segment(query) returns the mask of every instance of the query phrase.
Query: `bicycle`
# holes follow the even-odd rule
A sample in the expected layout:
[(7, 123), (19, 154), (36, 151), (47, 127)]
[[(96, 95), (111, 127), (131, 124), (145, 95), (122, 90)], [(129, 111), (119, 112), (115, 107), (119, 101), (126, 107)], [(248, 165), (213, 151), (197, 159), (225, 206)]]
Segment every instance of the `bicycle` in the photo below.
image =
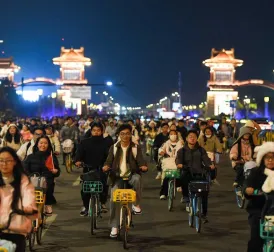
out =
[(128, 185), (129, 178), (122, 178), (123, 184), (123, 189), (116, 189), (113, 193), (113, 202), (116, 203), (120, 203), (121, 207), (120, 208), (120, 219), (118, 231), (119, 231), (119, 236), (122, 238), (123, 242), (123, 248), (126, 249), (128, 248), (128, 234), (130, 227), (133, 227), (132, 213), (129, 207), (129, 203), (133, 203), (136, 202), (136, 193), (135, 191), (131, 189), (126, 189), (129, 188), (129, 183)]
[[(0, 233), (6, 230), (8, 230), (11, 223), (12, 218), (15, 214), (25, 216), (31, 216), (38, 213), (38, 211), (36, 210), (31, 211), (33, 212), (27, 213), (21, 210), (13, 210), (9, 215), (8, 221), (6, 226), (0, 226)], [(7, 242), (7, 247), (8, 245), (9, 249), (2, 247), (0, 247), (0, 252), (14, 252), (16, 248), (13, 243), (9, 242)]]
[(198, 181), (190, 181), (189, 185), (188, 185), (190, 201), (189, 206), (189, 226), (192, 227), (194, 226), (194, 219), (195, 221), (195, 228), (197, 233), (200, 233), (201, 229), (202, 217), (202, 197), (209, 192), (210, 185), (208, 181), (204, 181), (200, 180)]
[(73, 168), (73, 160), (72, 156), (74, 145), (73, 141), (69, 139), (65, 140), (62, 144), (63, 153), (65, 154), (65, 165), (67, 173), (71, 173)]
[[(102, 218), (101, 213), (100, 195), (103, 191), (103, 183), (98, 179), (99, 177), (94, 175), (99, 175), (97, 174), (99, 173), (95, 174), (99, 170), (95, 170), (93, 171), (89, 171), (89, 172), (82, 175), (81, 176), (81, 180), (83, 181), (82, 186), (83, 193), (90, 194), (89, 207), (88, 211), (88, 215), (90, 218), (91, 231), (91, 235), (95, 234), (94, 230), (97, 229), (97, 222), (98, 218)], [(83, 164), (82, 163), (82, 167), (90, 167), (90, 166)], [(93, 180), (94, 178), (98, 180)], [(89, 180), (84, 180), (87, 179)]]
[(173, 202), (175, 198), (176, 194), (176, 179), (180, 178), (180, 174), (179, 170), (172, 169), (168, 169), (164, 171), (165, 175), (165, 178), (169, 179), (168, 186), (168, 210), (171, 211), (173, 207)]

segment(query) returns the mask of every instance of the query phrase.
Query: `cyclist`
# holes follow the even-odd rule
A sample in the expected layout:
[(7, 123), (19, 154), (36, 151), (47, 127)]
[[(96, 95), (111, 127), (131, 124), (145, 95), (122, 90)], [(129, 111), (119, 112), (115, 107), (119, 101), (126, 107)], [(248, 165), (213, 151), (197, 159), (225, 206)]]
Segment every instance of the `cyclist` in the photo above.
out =
[(34, 129), (33, 136), (32, 140), (29, 142), (24, 143), (17, 152), (17, 154), (22, 161), (26, 159), (27, 156), (33, 153), (33, 148), (37, 139), (46, 133), (42, 127), (38, 127)]
[(110, 220), (111, 230), (110, 237), (113, 238), (117, 237), (118, 232), (119, 220), (119, 214), (118, 205), (115, 205), (112, 200), (113, 196), (113, 192), (119, 187), (120, 181), (119, 177), (129, 177), (129, 183), (133, 188), (136, 192), (136, 204), (132, 206), (132, 209), (135, 214), (141, 214), (140, 202), (141, 200), (141, 179), (140, 172), (143, 171), (144, 172), (148, 170), (145, 159), (143, 158), (141, 146), (137, 145), (132, 142), (132, 130), (131, 126), (127, 124), (124, 124), (119, 127), (119, 136), (121, 140), (111, 147), (109, 151), (108, 157), (103, 168), (103, 171), (106, 172), (112, 168), (112, 169), (109, 175), (109, 182), (111, 186), (110, 216)]
[[(20, 160), (16, 153), (12, 148), (8, 147), (3, 147), (0, 151), (0, 223), (1, 226), (6, 226), (8, 221), (9, 215), (12, 211), (18, 210), (22, 210), (25, 212), (32, 212), (33, 210), (37, 210), (35, 200), (35, 195), (34, 188), (25, 174)], [(15, 215), (12, 219), (8, 230), (4, 230), (4, 231), (0, 233), (0, 239), (4, 239), (12, 242), (16, 244), (17, 246), (16, 252), (24, 252), (26, 245), (26, 235), (31, 231), (32, 225), (32, 217), (36, 218), (36, 216), (27, 216), (29, 217)]]
[(47, 216), (51, 216), (53, 212), (52, 205), (55, 204), (54, 190), (55, 184), (54, 179), (60, 175), (60, 170), (58, 161), (55, 155), (52, 155), (53, 149), (52, 151), (52, 146), (48, 137), (46, 136), (41, 136), (36, 142), (33, 149), (33, 153), (28, 156), (24, 162), (24, 166), (27, 173), (30, 175), (34, 173), (38, 173), (42, 176), (46, 176), (47, 186), (46, 196), (45, 209), (45, 213)]
[(53, 151), (54, 149), (54, 154), (58, 156), (60, 154), (61, 150), (61, 145), (59, 140), (56, 134), (55, 135), (55, 130), (53, 126), (49, 124), (45, 126), (45, 130), (46, 134), (49, 138), (52, 145)]
[[(273, 171), (274, 167), (274, 142), (268, 142), (260, 146), (256, 147), (255, 151), (259, 150), (258, 151), (256, 161), (258, 168), (252, 169), (246, 181), (245, 196), (249, 201), (246, 209), (249, 215), (248, 220), (251, 230), (250, 235), (250, 239), (248, 243), (248, 252), (263, 252), (263, 241), (260, 236), (260, 226), (261, 214), (263, 209), (265, 205), (265, 195), (260, 195), (254, 196), (254, 190), (261, 190), (266, 180), (267, 176), (265, 175), (267, 170), (269, 169)], [(273, 209), (268, 209), (274, 202), (268, 202), (272, 204), (267, 205), (266, 211), (272, 210), (271, 214), (273, 217)]]
[[(88, 167), (84, 167), (83, 173), (89, 172), (89, 169), (95, 169), (102, 168), (107, 157), (109, 148), (107, 141), (103, 136), (103, 124), (95, 122), (91, 125), (91, 137), (86, 139), (82, 140), (79, 145), (76, 154), (75, 163), (77, 167), (80, 167), (83, 162)], [(107, 211), (106, 204), (108, 192), (108, 188), (106, 182), (106, 173), (100, 174), (101, 181), (104, 185), (104, 189), (100, 199), (101, 203), (102, 211), (105, 212)], [(86, 194), (81, 190), (81, 195), (83, 203), (83, 206), (80, 212), (80, 216), (87, 216), (88, 214), (90, 195)]]
[(243, 167), (245, 162), (250, 161), (253, 159), (255, 146), (254, 146), (252, 137), (250, 129), (246, 127), (242, 127), (240, 130), (240, 133), (238, 138), (233, 145), (230, 151), (230, 159), (232, 162), (232, 166), (233, 168), (236, 172), (236, 176), (235, 181), (233, 184), (234, 187), (237, 187), (239, 183), (241, 183), (243, 179)]
[[(198, 138), (198, 134), (197, 130), (190, 130), (187, 134), (186, 142), (183, 148), (182, 148), (177, 152), (176, 163), (178, 169), (182, 169), (181, 181), (182, 185), (182, 192), (183, 196), (182, 201), (186, 203), (186, 211), (189, 211), (189, 196), (188, 185), (190, 181), (195, 180), (207, 180), (205, 175), (207, 167), (213, 169), (215, 168), (208, 156), (204, 148), (200, 147), (197, 140)], [(202, 217), (205, 223), (207, 221), (207, 209), (208, 195), (204, 195), (202, 199), (203, 213)]]
[(159, 149), (169, 138), (169, 132), (168, 134), (169, 128), (169, 127), (168, 123), (162, 123), (161, 126), (161, 133), (160, 133), (156, 136), (153, 144), (154, 152), (154, 161), (155, 161), (157, 165), (157, 169), (158, 171), (157, 175), (155, 179), (161, 179), (161, 173), (162, 175), (161, 167), (158, 163), (158, 159)]
[[(169, 132), (169, 140), (165, 142), (159, 150), (159, 155), (163, 157), (165, 156), (169, 159), (165, 159), (168, 161), (166, 167), (163, 167), (163, 162), (162, 165), (162, 169), (172, 169), (174, 166), (176, 169), (175, 157), (176, 159), (177, 153), (182, 147), (182, 142), (181, 142), (178, 137), (178, 132), (173, 130)], [(168, 179), (164, 178), (162, 184), (160, 194), (160, 200), (165, 200), (168, 194)]]

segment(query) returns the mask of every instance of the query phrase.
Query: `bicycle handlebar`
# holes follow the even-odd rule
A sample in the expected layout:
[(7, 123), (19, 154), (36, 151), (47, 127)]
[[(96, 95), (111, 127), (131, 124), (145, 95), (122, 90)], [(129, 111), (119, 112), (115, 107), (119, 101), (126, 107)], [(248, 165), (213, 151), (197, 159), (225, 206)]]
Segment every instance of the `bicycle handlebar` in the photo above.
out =
[(8, 229), (11, 223), (12, 217), (17, 214), (18, 215), (27, 216), (31, 216), (38, 213), (38, 210), (31, 210), (33, 211), (28, 213), (23, 211), (24, 210), (16, 209), (18, 210), (13, 210), (9, 215), (8, 221), (6, 227), (0, 226), (0, 232)]

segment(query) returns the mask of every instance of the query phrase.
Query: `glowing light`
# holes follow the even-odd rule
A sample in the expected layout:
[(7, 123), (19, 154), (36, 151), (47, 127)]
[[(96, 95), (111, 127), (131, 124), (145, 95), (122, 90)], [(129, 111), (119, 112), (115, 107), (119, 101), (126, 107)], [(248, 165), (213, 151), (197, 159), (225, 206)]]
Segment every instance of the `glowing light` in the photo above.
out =
[(114, 84), (110, 81), (106, 82), (107, 86), (112, 86)]
[(96, 92), (96, 96), (97, 95), (100, 93)]
[(84, 101), (83, 99), (81, 102), (82, 105), (85, 105), (86, 103), (85, 99)]
[(51, 95), (51, 98), (55, 99), (57, 97), (57, 93), (53, 92)]
[(27, 101), (35, 102), (39, 100), (39, 95), (37, 91), (35, 91), (25, 90), (22, 95), (23, 99)]
[(2, 51), (2, 54), (5, 54), (5, 51)]
[(40, 97), (43, 93), (43, 89), (37, 89), (37, 92)]
[(0, 40), (0, 43), (4, 43), (4, 40)]
[(264, 97), (264, 102), (267, 103), (269, 102), (270, 98), (268, 97)]

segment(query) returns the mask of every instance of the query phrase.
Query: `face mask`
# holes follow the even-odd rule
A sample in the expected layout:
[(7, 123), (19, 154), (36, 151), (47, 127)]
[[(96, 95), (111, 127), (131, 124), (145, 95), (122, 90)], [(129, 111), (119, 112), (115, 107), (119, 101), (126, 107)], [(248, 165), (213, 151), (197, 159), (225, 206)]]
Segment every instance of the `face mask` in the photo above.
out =
[(177, 139), (177, 135), (171, 135), (170, 138), (171, 141), (175, 142)]
[(206, 135), (205, 134), (206, 138), (210, 138), (212, 136), (210, 135)]

